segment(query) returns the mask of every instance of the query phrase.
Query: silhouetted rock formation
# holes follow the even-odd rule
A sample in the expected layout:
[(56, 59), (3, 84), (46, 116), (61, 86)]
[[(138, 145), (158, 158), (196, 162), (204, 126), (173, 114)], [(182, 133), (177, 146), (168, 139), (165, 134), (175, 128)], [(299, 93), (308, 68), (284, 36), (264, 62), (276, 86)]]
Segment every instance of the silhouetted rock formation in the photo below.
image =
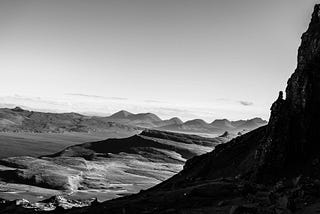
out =
[(310, 168), (312, 162), (319, 158), (319, 153), (320, 145), (319, 141), (320, 137), (320, 128), (319, 124), (320, 118), (320, 46), (320, 22), (319, 18), (320, 14), (320, 6), (316, 5), (313, 13), (311, 22), (308, 29), (302, 36), (302, 42), (298, 54), (298, 67), (289, 80), (286, 90), (286, 99), (284, 99), (281, 91), (277, 101), (271, 106), (271, 115), (268, 126), (265, 141), (261, 147), (258, 154), (259, 166), (258, 179), (262, 181), (276, 175), (285, 175), (289, 173), (297, 174), (298, 173), (317, 173), (314, 167)]
[[(316, 5), (312, 16), (312, 20), (307, 31), (302, 35), (302, 43), (299, 49), (298, 56), (298, 65), (296, 70), (288, 81), (285, 100), (281, 91), (278, 98), (271, 107), (271, 116), (267, 126), (246, 135), (238, 138), (225, 145), (218, 146), (215, 151), (205, 157), (198, 157), (191, 160), (185, 164), (188, 168), (199, 163), (195, 163), (197, 159), (209, 159), (205, 161), (209, 163), (204, 170), (211, 178), (215, 178), (219, 176), (233, 176), (238, 173), (254, 181), (265, 183), (276, 181), (282, 177), (295, 176), (302, 174), (310, 176), (318, 176), (320, 173), (316, 164), (320, 157), (319, 151), (320, 147), (320, 129), (319, 125), (320, 117), (320, 74), (319, 70), (320, 66), (320, 6)], [(236, 155), (246, 148), (245, 152), (240, 155)], [(220, 173), (225, 171), (230, 173)], [(204, 160), (200, 160), (203, 164)]]
[(272, 183), (283, 177), (297, 176), (301, 174), (311, 176), (318, 176), (320, 171), (318, 168), (320, 143), (318, 142), (320, 138), (320, 128), (319, 124), (320, 118), (320, 74), (319, 70), (320, 66), (320, 6), (316, 5), (312, 16), (312, 20), (307, 31), (302, 35), (302, 43), (298, 53), (298, 65), (296, 70), (288, 81), (285, 100), (281, 91), (278, 98), (271, 107), (271, 116), (268, 125), (237, 138), (226, 144), (217, 146), (212, 153), (192, 159), (186, 163), (186, 170), (181, 174), (188, 174), (187, 178), (202, 178), (211, 179), (223, 176), (232, 176), (241, 175), (247, 179), (257, 182), (264, 183)]

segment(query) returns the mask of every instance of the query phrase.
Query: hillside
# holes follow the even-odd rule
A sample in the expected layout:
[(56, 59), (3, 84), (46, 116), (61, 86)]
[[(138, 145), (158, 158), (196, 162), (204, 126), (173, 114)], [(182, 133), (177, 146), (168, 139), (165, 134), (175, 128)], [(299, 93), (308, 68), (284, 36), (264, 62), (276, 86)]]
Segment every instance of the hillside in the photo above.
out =
[(102, 117), (92, 117), (86, 116), (76, 113), (49, 113), (30, 111), (21, 108), (17, 107), (13, 109), (4, 108), (0, 109), (0, 131), (5, 132), (22, 132), (45, 133), (53, 133), (76, 132), (84, 132), (84, 133), (109, 131), (112, 129), (122, 129), (130, 131), (139, 130), (139, 128), (132, 126), (108, 121)]
[[(0, 160), (0, 197), (8, 199), (24, 198), (32, 202), (40, 200), (39, 197), (47, 198), (54, 195), (60, 195), (69, 199), (89, 199), (93, 197), (98, 197), (98, 200), (103, 201), (121, 196), (139, 192), (141, 190), (149, 188), (167, 179), (180, 171), (186, 160), (198, 155), (211, 151), (216, 145), (226, 142), (228, 138), (219, 137), (213, 139), (205, 138), (194, 135), (179, 134), (152, 130), (146, 130), (140, 134), (120, 139), (110, 139), (71, 146), (55, 154), (44, 156), (38, 158), (25, 156), (19, 157), (11, 157)], [(12, 195), (12, 191), (17, 193)]]

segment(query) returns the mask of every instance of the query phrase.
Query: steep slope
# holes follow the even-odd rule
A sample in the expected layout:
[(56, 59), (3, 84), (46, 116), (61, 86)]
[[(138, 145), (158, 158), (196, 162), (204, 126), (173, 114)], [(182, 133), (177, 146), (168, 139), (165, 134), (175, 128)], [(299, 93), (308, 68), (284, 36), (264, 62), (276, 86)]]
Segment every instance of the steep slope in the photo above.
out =
[(319, 110), (320, 106), (320, 74), (319, 70), (320, 62), (320, 6), (316, 5), (309, 28), (302, 36), (302, 42), (298, 52), (298, 64), (297, 68), (288, 81), (286, 92), (286, 99), (283, 98), (282, 92), (280, 92), (278, 100), (271, 106), (271, 115), (265, 140), (265, 144), (262, 145), (257, 156), (258, 164), (258, 169), (257, 176), (262, 181), (274, 176), (290, 173), (296, 174), (301, 173), (308, 174), (314, 176), (319, 176), (319, 170), (318, 163), (320, 145), (318, 142), (320, 138), (320, 128), (319, 126), (320, 114)]
[[(235, 131), (246, 132), (250, 131), (262, 126), (267, 125), (267, 121), (263, 120), (260, 118), (255, 118), (251, 119), (239, 122), (239, 125), (235, 125), (233, 130)], [(238, 122), (233, 123), (235, 124)]]
[[(272, 183), (286, 176), (292, 177), (301, 175), (319, 177), (319, 153), (320, 145), (318, 141), (320, 138), (320, 129), (319, 125), (320, 115), (320, 74), (319, 70), (320, 60), (320, 6), (316, 4), (312, 19), (307, 32), (302, 35), (302, 43), (299, 49), (298, 56), (298, 67), (289, 80), (286, 92), (286, 99), (283, 98), (282, 92), (280, 92), (279, 97), (271, 107), (271, 116), (268, 125), (260, 128), (217, 147), (213, 152), (199, 157), (195, 157), (186, 163), (185, 170), (178, 176), (170, 180), (173, 181), (179, 177), (183, 182), (187, 182), (186, 177), (197, 179), (214, 179), (220, 177), (226, 177), (240, 175), (252, 181), (263, 183)], [(261, 122), (258, 118), (253, 122)], [(164, 182), (168, 184), (171, 182)]]

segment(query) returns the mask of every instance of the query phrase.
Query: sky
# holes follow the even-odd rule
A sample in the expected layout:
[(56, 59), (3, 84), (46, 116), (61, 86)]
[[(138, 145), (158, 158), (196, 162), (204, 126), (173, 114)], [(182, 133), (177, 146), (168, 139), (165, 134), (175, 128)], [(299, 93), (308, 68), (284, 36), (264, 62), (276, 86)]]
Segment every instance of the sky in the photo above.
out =
[(107, 115), (123, 109), (136, 113), (141, 112), (155, 112), (163, 119), (178, 116), (183, 119), (202, 118), (209, 122), (217, 118), (242, 119), (257, 117), (268, 119), (270, 106), (277, 97), (279, 91), (285, 89), (287, 80), (296, 67), (297, 49), (300, 43), (301, 34), (305, 31), (310, 20), (315, 0), (146, 0), (0, 0), (0, 73), (1, 77), (0, 90), (0, 106), (23, 106), (31, 109), (58, 112), (72, 111), (90, 114)]

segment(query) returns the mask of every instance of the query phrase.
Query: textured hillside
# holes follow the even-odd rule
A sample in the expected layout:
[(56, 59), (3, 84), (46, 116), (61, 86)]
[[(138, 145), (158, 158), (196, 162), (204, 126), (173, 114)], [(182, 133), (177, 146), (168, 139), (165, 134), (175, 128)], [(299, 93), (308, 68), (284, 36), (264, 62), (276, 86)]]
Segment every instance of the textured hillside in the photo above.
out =
[[(61, 195), (70, 199), (87, 199), (91, 197), (98, 197), (99, 200), (106, 200), (129, 194), (136, 193), (140, 190), (149, 188), (167, 179), (177, 173), (181, 170), (186, 160), (195, 156), (203, 154), (210, 151), (217, 145), (226, 142), (227, 138), (220, 137), (212, 139), (200, 137), (195, 135), (178, 134), (153, 130), (146, 130), (140, 134), (128, 138), (116, 139), (110, 139), (71, 146), (58, 153), (37, 158), (24, 156), (22, 157), (11, 157), (0, 160), (0, 196), (8, 199), (25, 198), (31, 201), (37, 201), (39, 196), (46, 197), (54, 195)], [(9, 192), (17, 192), (13, 194)]]

